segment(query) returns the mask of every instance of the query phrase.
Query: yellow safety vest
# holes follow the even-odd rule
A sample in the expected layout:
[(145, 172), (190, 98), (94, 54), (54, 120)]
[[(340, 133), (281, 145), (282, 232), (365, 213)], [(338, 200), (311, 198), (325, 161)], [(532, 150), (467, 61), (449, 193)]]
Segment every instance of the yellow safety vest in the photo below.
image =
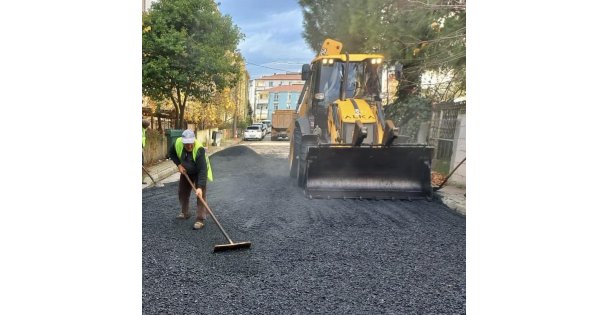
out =
[[(183, 142), (182, 137), (176, 138), (175, 147), (178, 156), (181, 162), (181, 157), (183, 150), (184, 146)], [(213, 175), (211, 165), (207, 154), (205, 154), (205, 157), (207, 165), (207, 180), (209, 181), (213, 181)], [(193, 160), (196, 161), (196, 159), (197, 153), (200, 148), (202, 148), (202, 144), (196, 140), (195, 140), (194, 144), (193, 155)]]
[(146, 129), (144, 128), (142, 128), (142, 148), (146, 147), (145, 146), (146, 136)]

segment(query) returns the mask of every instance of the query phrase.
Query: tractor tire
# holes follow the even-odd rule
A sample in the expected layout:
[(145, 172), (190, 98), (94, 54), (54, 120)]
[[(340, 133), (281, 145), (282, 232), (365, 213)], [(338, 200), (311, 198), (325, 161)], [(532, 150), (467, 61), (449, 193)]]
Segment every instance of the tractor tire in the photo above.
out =
[(298, 124), (296, 122), (296, 128), (294, 131), (293, 139), (289, 140), (292, 142), (291, 144), (293, 148), (293, 153), (291, 158), (290, 177), (295, 178), (297, 177), (298, 163), (298, 159), (299, 151), (301, 144), (301, 132)]
[(299, 124), (296, 124), (294, 135), (294, 151), (295, 149), (294, 156), (296, 157), (295, 164), (296, 168), (295, 173), (298, 187), (305, 187), (305, 177), (306, 169), (304, 152), (306, 152), (305, 148), (303, 147), (302, 134)]

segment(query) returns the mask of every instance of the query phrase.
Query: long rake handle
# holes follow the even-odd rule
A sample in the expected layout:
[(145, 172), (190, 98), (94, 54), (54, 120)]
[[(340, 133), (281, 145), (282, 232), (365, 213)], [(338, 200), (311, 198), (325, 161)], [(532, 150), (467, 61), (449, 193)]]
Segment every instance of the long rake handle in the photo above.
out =
[(442, 188), (447, 181), (458, 168), (461, 164), (465, 162), (466, 158), (466, 157), (450, 172), (440, 185), (434, 190), (436, 191)]
[[(197, 197), (203, 204), (207, 210), (211, 215), (213, 219), (220, 229), (223, 234), (231, 244), (235, 244), (234, 243), (225, 231), (215, 216), (213, 212), (207, 204), (205, 200), (201, 197), (197, 195)], [(190, 184), (196, 196), (196, 188), (194, 184), (186, 173), (182, 173), (188, 181)]]
[(156, 185), (156, 183), (152, 176), (151, 175), (146, 168), (142, 165), (142, 168), (147, 175), (148, 175), (155, 185)]

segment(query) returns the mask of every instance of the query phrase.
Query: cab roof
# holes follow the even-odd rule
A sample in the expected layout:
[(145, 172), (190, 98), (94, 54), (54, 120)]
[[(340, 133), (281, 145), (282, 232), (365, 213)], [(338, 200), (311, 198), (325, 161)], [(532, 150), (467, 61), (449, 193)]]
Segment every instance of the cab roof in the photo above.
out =
[[(349, 54), (349, 61), (356, 62), (366, 60), (364, 59), (380, 58), (384, 59), (384, 56), (380, 54)], [(346, 62), (346, 55), (344, 54), (339, 54), (337, 55), (326, 55), (318, 56), (311, 62), (313, 63), (319, 60), (326, 59), (337, 59)]]

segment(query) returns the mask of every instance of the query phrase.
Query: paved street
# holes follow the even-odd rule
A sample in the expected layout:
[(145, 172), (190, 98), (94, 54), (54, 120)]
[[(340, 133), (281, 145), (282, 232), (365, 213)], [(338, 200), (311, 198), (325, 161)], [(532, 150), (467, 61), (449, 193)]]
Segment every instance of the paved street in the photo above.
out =
[[(212, 254), (213, 245), (227, 243), (215, 224), (210, 220), (202, 231), (192, 230), (193, 218), (184, 222), (175, 218), (179, 211), (175, 178), (166, 178), (164, 188), (152, 187), (143, 190), (143, 314), (274, 313), (338, 313), (369, 314), (388, 313), (411, 314), (464, 314), (466, 293), (465, 218), (454, 213), (438, 201), (308, 200), (288, 175), (287, 156), (290, 142), (248, 141), (211, 155), (215, 179), (208, 187), (208, 201), (223, 226), (234, 241), (252, 241), (252, 247), (248, 250)], [(195, 210), (195, 199), (191, 197), (191, 210)]]

